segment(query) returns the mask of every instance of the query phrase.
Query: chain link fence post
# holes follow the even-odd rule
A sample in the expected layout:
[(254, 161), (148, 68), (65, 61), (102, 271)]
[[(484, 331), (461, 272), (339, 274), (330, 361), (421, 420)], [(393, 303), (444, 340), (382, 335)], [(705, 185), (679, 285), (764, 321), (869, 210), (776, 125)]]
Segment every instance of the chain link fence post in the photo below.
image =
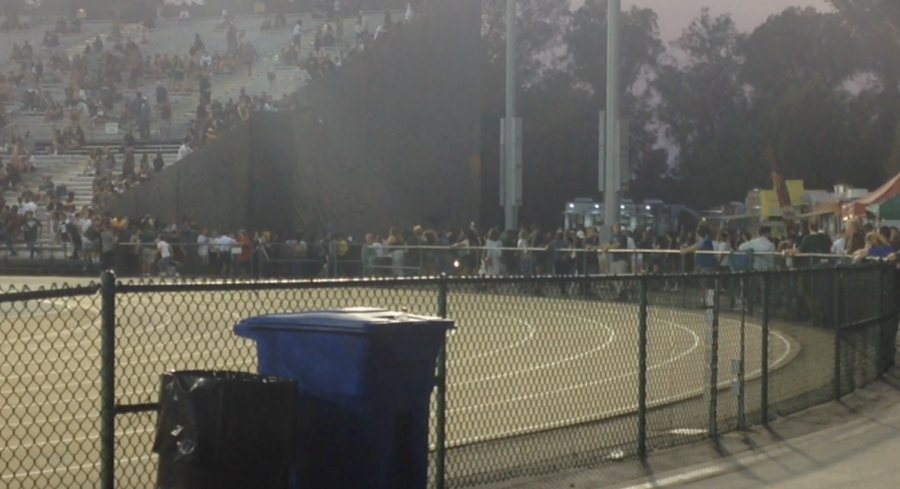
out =
[(647, 338), (648, 334), (648, 279), (645, 275), (640, 278), (639, 317), (639, 365), (638, 388), (638, 454), (641, 459), (645, 458), (647, 454), (647, 372), (648, 342)]
[[(738, 430), (746, 430), (746, 406), (745, 402), (746, 396), (746, 309), (745, 305), (747, 284), (746, 277), (742, 275), (737, 286), (739, 287), (739, 303), (740, 313), (739, 362), (737, 376), (738, 374), (738, 390), (737, 394), (738, 408)], [(732, 291), (734, 287), (734, 280), (730, 280)], [(732, 295), (732, 307), (734, 307), (734, 298)]]
[(707, 334), (708, 348), (708, 374), (708, 397), (708, 434), (710, 438), (718, 437), (718, 398), (717, 394), (718, 386), (719, 336), (719, 330), (720, 284), (718, 278), (707, 278), (711, 282), (712, 290), (707, 289), (704, 304), (707, 310), (709, 329)]
[(763, 424), (767, 425), (769, 421), (769, 319), (770, 315), (769, 286), (769, 276), (766, 272), (761, 278), (762, 282), (761, 286), (762, 300), (762, 327), (761, 350), (761, 411)]
[[(878, 327), (878, 337), (880, 341), (879, 347), (878, 378), (883, 379), (889, 368), (891, 363), (891, 356), (893, 352), (892, 344), (897, 340), (890, 337), (888, 323), (895, 320), (893, 314), (889, 314), (887, 296), (887, 294), (893, 293), (893, 288), (891, 285), (892, 278), (889, 268), (883, 267), (880, 270), (879, 298)], [(884, 318), (888, 318), (886, 322)]]
[(115, 481), (115, 328), (116, 314), (115, 305), (116, 293), (115, 274), (111, 271), (104, 271), (101, 278), (101, 366), (100, 370), (101, 384), (100, 440), (101, 444), (100, 463), (100, 489), (114, 489)]
[(839, 269), (833, 270), (833, 288), (832, 292), (834, 331), (834, 363), (833, 394), (834, 400), (839, 401), (841, 397), (841, 346), (840, 342), (841, 324), (841, 291), (843, 280), (843, 272)]
[[(436, 428), (435, 438), (436, 442), (435, 457), (435, 489), (444, 489), (445, 485), (446, 457), (446, 398), (447, 348), (445, 341), (439, 351), (437, 360), (436, 375)], [(447, 307), (448, 284), (446, 273), (441, 273), (438, 285), (438, 317), (446, 319), (448, 314)]]

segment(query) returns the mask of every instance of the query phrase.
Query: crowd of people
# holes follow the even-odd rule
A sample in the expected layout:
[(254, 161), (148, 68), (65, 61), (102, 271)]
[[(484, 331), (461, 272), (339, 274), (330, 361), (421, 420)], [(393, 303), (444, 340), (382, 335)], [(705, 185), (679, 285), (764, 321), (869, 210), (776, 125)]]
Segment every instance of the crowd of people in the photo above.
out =
[[(376, 44), (385, 40), (394, 32), (401, 32), (406, 25), (413, 21), (415, 16), (413, 4), (408, 4), (407, 11), (401, 20), (394, 20), (390, 11), (385, 11), (383, 21), (372, 33), (369, 28), (367, 16), (361, 11), (354, 17), (347, 16), (347, 11), (343, 10), (341, 0), (334, 0), (334, 13), (328, 23), (323, 24), (315, 30), (312, 46), (304, 46), (301, 41), (304, 30), (302, 19), (297, 19), (293, 26), (290, 42), (282, 48), (278, 59), (282, 65), (295, 67), (295, 77), (303, 80), (321, 78), (338, 70), (346, 59), (359, 55)], [(264, 23), (265, 29), (284, 29), (285, 24), (283, 16), (279, 16), (274, 23)], [(355, 27), (355, 36), (352, 42), (345, 44), (345, 25), (349, 23)], [(306, 57), (302, 55), (304, 49), (308, 50)], [(274, 75), (274, 71), (270, 70), (270, 77)]]
[[(97, 209), (126, 190), (148, 180), (165, 165), (161, 154), (140, 156), (140, 162), (136, 162), (135, 143), (152, 139), (156, 136), (165, 141), (172, 139), (172, 95), (199, 92), (199, 101), (193, 118), (183, 136), (175, 136), (183, 142), (178, 153), (179, 159), (213, 140), (257, 111), (289, 110), (297, 106), (287, 94), (278, 99), (266, 93), (251, 95), (244, 90), (226, 102), (212, 96), (212, 76), (236, 71), (242, 63), (251, 66), (256, 52), (240, 31), (230, 24), (227, 52), (221, 55), (216, 51), (207, 49), (199, 33), (183, 53), (159, 53), (153, 56), (143, 54), (140, 46), (147, 43), (153, 21), (140, 24), (140, 38), (134, 39), (123, 36), (121, 25), (114, 21), (109, 36), (97, 36), (79, 53), (70, 58), (59, 48), (59, 36), (81, 31), (80, 23), (61, 20), (52, 31), (45, 31), (44, 51), (39, 53), (26, 41), (21, 45), (13, 43), (11, 59), (13, 68), (6, 75), (0, 74), (0, 101), (12, 102), (21, 92), (22, 112), (43, 113), (45, 122), (51, 122), (54, 128), (49, 143), (36, 145), (30, 133), (16, 134), (5, 111), (0, 109), (0, 128), (4, 143), (1, 152), (8, 160), (0, 159), (0, 185), (7, 190), (15, 188), (22, 180), (22, 175), (34, 170), (34, 151), (45, 151), (51, 154), (66, 154), (87, 147), (86, 127), (107, 122), (133, 122), (133, 129), (127, 129), (120, 148), (93, 149), (85, 158), (84, 173), (95, 176), (93, 202)], [(149, 79), (156, 80), (155, 93), (148, 97), (137, 87)], [(65, 84), (63, 100), (55, 100), (47, 84)], [(159, 122), (157, 134), (151, 134), (151, 120), (155, 116)]]
[[(16, 205), (5, 205), (0, 236), (11, 251), (15, 242), (24, 242), (35, 257), (33, 226), (24, 226), (33, 217), (38, 205), (47, 206), (49, 220), (37, 226), (37, 233), (49, 232), (52, 239), (66, 248), (67, 256), (101, 264), (104, 246), (99, 234), (108, 229), (115, 239), (110, 263), (122, 273), (140, 275), (183, 273), (194, 275), (224, 275), (302, 277), (374, 277), (446, 274), (467, 276), (624, 274), (637, 273), (710, 273), (732, 270), (808, 267), (821, 262), (834, 263), (830, 256), (856, 260), (864, 257), (895, 258), (900, 250), (900, 230), (849, 221), (841, 234), (832, 238), (813, 223), (792, 229), (782, 238), (773, 237), (770, 227), (760, 226), (756, 237), (740, 231), (718, 230), (704, 220), (694, 231), (656, 235), (648, 230), (635, 232), (616, 226), (610, 240), (602, 242), (595, 228), (543, 230), (538, 226), (507, 233), (495, 228), (480, 231), (474, 224), (458, 229), (428, 230), (419, 226), (402, 230), (393, 228), (383, 235), (371, 233), (359, 239), (340, 234), (317, 237), (309, 233), (283, 237), (271, 232), (248, 233), (207, 230), (186, 219), (180, 225), (163, 222), (148, 215), (138, 220), (94, 212), (95, 205), (76, 210), (73, 193), (61, 193), (48, 178), (37, 192), (25, 192)], [(122, 193), (131, 182), (111, 180), (104, 166), (112, 167), (115, 156), (108, 150), (97, 150), (91, 157), (97, 164), (97, 176), (95, 194)], [(124, 172), (137, 181), (149, 178), (162, 167), (159, 155), (144, 153), (136, 166), (132, 149), (125, 148)], [(163, 257), (156, 243), (164, 240), (169, 251)], [(160, 269), (161, 258), (169, 258)]]

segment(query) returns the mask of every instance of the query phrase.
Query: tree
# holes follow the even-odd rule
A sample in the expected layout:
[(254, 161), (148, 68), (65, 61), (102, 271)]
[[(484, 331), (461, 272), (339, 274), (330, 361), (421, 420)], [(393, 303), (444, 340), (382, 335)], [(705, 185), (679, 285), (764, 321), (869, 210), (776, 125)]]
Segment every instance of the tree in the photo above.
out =
[(833, 89), (837, 89), (853, 75), (861, 70), (859, 54), (860, 48), (849, 29), (844, 25), (840, 16), (832, 13), (821, 13), (812, 8), (803, 9), (792, 7), (770, 18), (753, 32), (739, 48), (744, 60), (740, 76), (759, 93), (783, 95), (793, 87), (814, 77)]
[[(646, 80), (654, 75), (665, 48), (659, 36), (657, 13), (650, 9), (633, 7), (628, 11), (623, 13), (621, 31), (622, 62), (621, 85), (624, 89), (622, 113), (624, 119), (629, 121), (628, 129), (630, 150), (628, 164), (633, 180), (629, 194), (634, 199), (661, 198), (669, 172), (667, 151), (659, 147), (659, 135), (651, 95), (647, 88)], [(594, 114), (606, 107), (606, 88), (608, 25), (608, 2), (604, 0), (587, 0), (584, 5), (575, 12), (565, 36), (567, 49), (570, 54), (570, 67), (580, 85), (588, 87), (591, 96), (590, 107)], [(591, 134), (591, 147), (597, 147), (597, 132)], [(598, 157), (595, 150), (591, 156), (595, 161)]]
[[(607, 0), (587, 0), (584, 5), (574, 13), (568, 29), (564, 36), (568, 52), (571, 56), (571, 69), (580, 82), (590, 87), (598, 102), (599, 108), (605, 106), (606, 89), (608, 24)], [(659, 57), (666, 51), (659, 36), (658, 19), (654, 10), (634, 7), (622, 15), (621, 37), (622, 57), (621, 84), (627, 92), (634, 88), (637, 82), (654, 71), (657, 65)]]
[(862, 72), (874, 82), (871, 87), (860, 93), (852, 103), (857, 111), (864, 111), (866, 119), (860, 126), (862, 137), (868, 145), (864, 147), (868, 154), (882, 164), (883, 179), (894, 175), (891, 153), (891, 144), (898, 129), (898, 112), (900, 108), (900, 3), (893, 0), (830, 0), (859, 47), (857, 54), (862, 65)]
[(748, 189), (759, 184), (767, 173), (762, 171), (755, 157), (745, 149), (756, 147), (761, 137), (753, 125), (744, 86), (739, 77), (743, 60), (738, 49), (746, 36), (738, 31), (729, 14), (713, 18), (705, 8), (699, 16), (672, 45), (684, 52), (687, 58), (683, 66), (673, 62), (663, 65), (652, 85), (659, 97), (658, 116), (669, 138), (677, 147), (676, 164), (686, 186), (693, 190), (690, 203), (700, 206), (716, 205), (745, 194)]
[[(517, 4), (517, 58), (516, 63), (518, 79), (521, 87), (535, 82), (544, 74), (557, 68), (560, 63), (558, 49), (562, 41), (562, 36), (569, 17), (568, 0), (514, 0)], [(485, 0), (483, 7), (482, 24), (482, 39), (484, 46), (483, 70), (484, 76), (482, 99), (491, 111), (502, 111), (505, 91), (506, 63), (506, 8), (507, 0)]]

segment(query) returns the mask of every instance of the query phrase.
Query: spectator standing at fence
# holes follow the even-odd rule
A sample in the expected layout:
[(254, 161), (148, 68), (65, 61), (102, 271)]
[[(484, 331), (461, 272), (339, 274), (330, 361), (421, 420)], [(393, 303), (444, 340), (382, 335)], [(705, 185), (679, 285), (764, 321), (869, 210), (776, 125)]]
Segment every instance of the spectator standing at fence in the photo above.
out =
[(753, 269), (762, 271), (774, 269), (774, 258), (773, 254), (777, 248), (771, 240), (771, 228), (768, 226), (763, 226), (759, 228), (759, 236), (740, 245), (739, 251), (753, 251), (752, 264)]
[(34, 259), (36, 252), (36, 243), (40, 235), (41, 225), (40, 221), (35, 217), (33, 212), (28, 212), (26, 215), (26, 219), (23, 228), (23, 233), (30, 259)]
[(160, 275), (163, 276), (169, 274), (172, 268), (172, 248), (170, 244), (166, 242), (163, 233), (157, 236), (156, 247), (160, 257), (159, 265), (158, 266)]
[(95, 263), (99, 262), (101, 253), (100, 244), (100, 236), (99, 225), (95, 224), (94, 220), (85, 215), (80, 219), (77, 220), (83, 243), (83, 250), (85, 255), (85, 259)]
[(847, 222), (845, 233), (845, 245), (844, 252), (849, 255), (852, 255), (865, 248), (865, 232), (859, 222), (854, 220), (852, 220)]
[(392, 272), (395, 277), (404, 277), (405, 249), (405, 242), (399, 230), (395, 228), (390, 228), (388, 238), (385, 242), (385, 246), (388, 248), (391, 259), (392, 267)]
[(890, 245), (878, 232), (871, 232), (866, 235), (865, 242), (865, 248), (856, 252), (855, 256), (859, 258), (869, 257), (874, 258), (886, 258), (895, 251), (893, 249)]
[(249, 276), (250, 274), (251, 252), (252, 240), (245, 230), (241, 229), (236, 240), (236, 245), (240, 252), (235, 256), (237, 263), (237, 272), (242, 276)]
[(500, 276), (501, 262), (501, 254), (502, 242), (500, 238), (500, 232), (496, 229), (491, 229), (487, 236), (483, 258), (483, 265), (486, 276), (495, 277)]
[(200, 264), (200, 268), (204, 270), (209, 269), (209, 232), (203, 228), (197, 236), (197, 260)]
[(693, 245), (686, 247), (681, 250), (683, 254), (695, 254), (696, 271), (699, 273), (715, 273), (717, 266), (716, 254), (711, 253), (715, 251), (714, 243), (711, 236), (710, 229), (706, 226), (700, 226), (697, 231), (697, 240)]
[[(613, 224), (613, 231), (609, 242), (600, 249), (607, 254), (608, 268), (609, 273), (613, 275), (623, 275), (629, 272), (629, 264), (630, 260), (627, 252), (628, 248), (628, 238), (620, 223)], [(623, 300), (627, 299), (627, 292), (624, 285), (621, 280), (617, 280), (612, 283), (618, 300)]]
[(157, 248), (155, 242), (155, 235), (152, 228), (152, 224), (144, 223), (140, 236), (140, 242), (142, 243), (141, 270), (143, 276), (147, 277), (151, 276), (154, 263), (155, 263), (157, 254)]
[(586, 231), (585, 237), (583, 241), (583, 248), (585, 251), (585, 255), (584, 259), (586, 267), (585, 274), (589, 276), (596, 275), (600, 273), (599, 260), (599, 256), (597, 252), (600, 248), (600, 240), (596, 230), (594, 227), (588, 227)]
[(230, 275), (233, 271), (233, 265), (237, 257), (240, 253), (240, 247), (235, 247), (236, 241), (231, 235), (223, 234), (214, 241), (217, 245), (219, 250), (219, 269), (215, 272), (218, 274)]
[[(792, 250), (785, 251), (785, 254), (790, 256), (816, 254), (817, 255), (828, 255), (832, 253), (833, 244), (831, 238), (819, 229), (818, 225), (814, 222), (809, 222), (808, 225), (809, 234), (803, 237), (798, 247)], [(821, 257), (800, 257), (795, 259), (795, 264), (799, 267), (804, 268), (813, 266), (817, 263), (827, 264), (829, 259)]]
[(602, 247), (601, 251), (608, 254), (608, 266), (610, 274), (617, 275), (628, 273), (628, 264), (629, 260), (626, 252), (628, 248), (628, 239), (621, 225), (617, 223), (613, 225), (613, 232), (609, 242)]
[(117, 239), (112, 230), (110, 225), (103, 225), (100, 234), (100, 257), (101, 265), (103, 270), (111, 270), (113, 267), (113, 259), (117, 243)]
[(721, 230), (713, 244), (714, 251), (717, 252), (716, 259), (717, 271), (726, 272), (730, 270), (730, 254), (733, 250), (730, 240), (729, 232)]

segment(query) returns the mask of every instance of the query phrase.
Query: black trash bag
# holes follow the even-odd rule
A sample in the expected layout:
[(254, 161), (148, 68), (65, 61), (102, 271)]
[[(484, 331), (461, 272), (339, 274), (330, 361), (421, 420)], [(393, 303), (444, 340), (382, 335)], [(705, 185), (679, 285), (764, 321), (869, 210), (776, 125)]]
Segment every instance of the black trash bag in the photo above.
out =
[(294, 459), (298, 391), (295, 380), (281, 377), (265, 376), (240, 372), (184, 371), (163, 374), (161, 378), (160, 407), (153, 451), (159, 455), (157, 489), (218, 489), (260, 487), (279, 489), (288, 487), (289, 469)]

